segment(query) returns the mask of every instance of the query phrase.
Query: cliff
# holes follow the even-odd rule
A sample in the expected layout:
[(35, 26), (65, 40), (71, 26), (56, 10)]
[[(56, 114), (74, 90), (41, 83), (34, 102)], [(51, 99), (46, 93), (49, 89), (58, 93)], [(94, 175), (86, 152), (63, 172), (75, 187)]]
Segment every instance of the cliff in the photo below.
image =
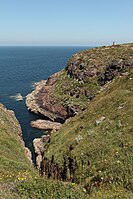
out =
[[(50, 138), (46, 145), (46, 149), (41, 166), (41, 174), (46, 178), (55, 179), (74, 183), (83, 187), (84, 191), (89, 194), (89, 198), (96, 198), (100, 199), (107, 198), (133, 198), (133, 183), (132, 178), (133, 174), (132, 157), (133, 148), (132, 144), (133, 140), (132, 132), (133, 128), (133, 72), (133, 44), (120, 45), (96, 48), (78, 53), (71, 57), (66, 68), (60, 72), (50, 77), (47, 81), (45, 86), (42, 86), (36, 93), (36, 90), (31, 94), (33, 101), (27, 96), (27, 105), (30, 110), (40, 114), (54, 121), (66, 122), (63, 124), (57, 133), (52, 133)], [(36, 104), (37, 110), (32, 109), (32, 103)], [(69, 121), (65, 119), (70, 118)]]
[(48, 118), (53, 121), (63, 122), (70, 117), (74, 116), (78, 113), (85, 109), (90, 101), (112, 80), (117, 76), (123, 75), (125, 73), (129, 71), (132, 66), (133, 62), (133, 44), (126, 44), (124, 45), (119, 45), (107, 47), (102, 47), (84, 51), (76, 54), (72, 56), (68, 62), (67, 67), (63, 70), (49, 77), (45, 84), (45, 85), (41, 83), (32, 93), (27, 96), (26, 102), (28, 109), (35, 113), (40, 114)]

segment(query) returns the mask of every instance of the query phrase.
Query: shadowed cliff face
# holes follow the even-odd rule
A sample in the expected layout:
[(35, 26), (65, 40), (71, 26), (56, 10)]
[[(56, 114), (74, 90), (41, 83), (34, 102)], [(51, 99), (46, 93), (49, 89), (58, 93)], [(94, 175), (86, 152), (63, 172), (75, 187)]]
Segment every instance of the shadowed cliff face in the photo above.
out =
[(106, 85), (106, 84), (112, 80), (117, 76), (123, 75), (130, 70), (133, 66), (133, 44), (126, 44), (124, 45), (119, 45), (115, 46), (105, 47), (96, 48), (78, 53), (72, 56), (68, 62), (67, 67), (63, 70), (55, 74), (48, 78), (45, 85), (40, 83), (40, 86), (36, 87), (35, 91), (28, 95), (26, 102), (28, 109), (36, 113), (46, 117), (53, 121), (63, 122), (70, 117), (74, 116), (86, 108), (89, 101), (93, 99)]

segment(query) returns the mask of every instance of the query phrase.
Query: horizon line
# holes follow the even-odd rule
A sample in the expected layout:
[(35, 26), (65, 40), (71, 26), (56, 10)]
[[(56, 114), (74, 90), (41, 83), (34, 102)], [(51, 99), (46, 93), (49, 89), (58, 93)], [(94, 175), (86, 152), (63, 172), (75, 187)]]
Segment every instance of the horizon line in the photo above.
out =
[(47, 45), (43, 44), (45, 45), (41, 44), (43, 45), (37, 44), (0, 44), (0, 47), (11, 47), (9, 46), (14, 47), (12, 46), (17, 47), (27, 47), (25, 46), (30, 47), (77, 47), (75, 46), (80, 47), (80, 46), (83, 47), (89, 47), (100, 46), (103, 44), (99, 45), (101, 44), (90, 45), (92, 44), (89, 45), (85, 44), (87, 45), (82, 44), (84, 45), (80, 44), (79, 45), (77, 44), (70, 44), (66, 45), (68, 44), (61, 45), (55, 44), (57, 45), (53, 44), (48, 45), (50, 44)]

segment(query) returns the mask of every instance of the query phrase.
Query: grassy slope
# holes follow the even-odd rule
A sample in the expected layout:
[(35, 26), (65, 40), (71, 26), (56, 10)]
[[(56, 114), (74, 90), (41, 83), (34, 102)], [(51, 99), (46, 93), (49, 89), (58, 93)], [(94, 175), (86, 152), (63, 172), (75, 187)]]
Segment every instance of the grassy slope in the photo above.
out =
[[(133, 174), (133, 161), (132, 157), (133, 151), (133, 86), (133, 72), (131, 71), (129, 75), (115, 78), (115, 80), (109, 85), (88, 104), (87, 110), (75, 117), (65, 124), (62, 127), (58, 133), (52, 135), (50, 145), (48, 146), (48, 150), (45, 156), (49, 159), (51, 159), (53, 154), (55, 162), (63, 166), (63, 157), (76, 157), (78, 167), (74, 180), (83, 185), (92, 194), (92, 198), (133, 198), (133, 182), (132, 178)], [(104, 117), (103, 121), (99, 124), (99, 119)], [(68, 178), (70, 174), (68, 171)]]
[(0, 104), (0, 199), (17, 199), (21, 198), (25, 199), (29, 198), (36, 199), (41, 198), (39, 199), (47, 198), (45, 199), (58, 198), (64, 198), (62, 197), (69, 198), (84, 198), (85, 195), (78, 186), (73, 186), (72, 183), (64, 183), (56, 181), (49, 180), (45, 180), (40, 177), (25, 155), (24, 148), (20, 142), (20, 137), (17, 135), (21, 133), (19, 125), (17, 121), (13, 115), (7, 111), (7, 110), (4, 106)]

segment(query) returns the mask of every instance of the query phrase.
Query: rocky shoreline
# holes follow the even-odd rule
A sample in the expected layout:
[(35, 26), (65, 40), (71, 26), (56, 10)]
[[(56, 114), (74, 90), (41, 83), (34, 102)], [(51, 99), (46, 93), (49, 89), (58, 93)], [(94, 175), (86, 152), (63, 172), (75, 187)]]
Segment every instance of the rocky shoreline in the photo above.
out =
[(61, 105), (58, 106), (58, 101), (54, 99), (52, 95), (54, 88), (55, 83), (57, 80), (61, 72), (58, 72), (49, 77), (47, 81), (46, 80), (38, 82), (36, 85), (35, 90), (31, 91), (33, 92), (31, 93), (26, 96), (26, 104), (28, 108), (30, 111), (40, 115), (52, 121), (56, 121), (61, 123), (64, 122), (67, 117), (67, 113), (65, 108)]

